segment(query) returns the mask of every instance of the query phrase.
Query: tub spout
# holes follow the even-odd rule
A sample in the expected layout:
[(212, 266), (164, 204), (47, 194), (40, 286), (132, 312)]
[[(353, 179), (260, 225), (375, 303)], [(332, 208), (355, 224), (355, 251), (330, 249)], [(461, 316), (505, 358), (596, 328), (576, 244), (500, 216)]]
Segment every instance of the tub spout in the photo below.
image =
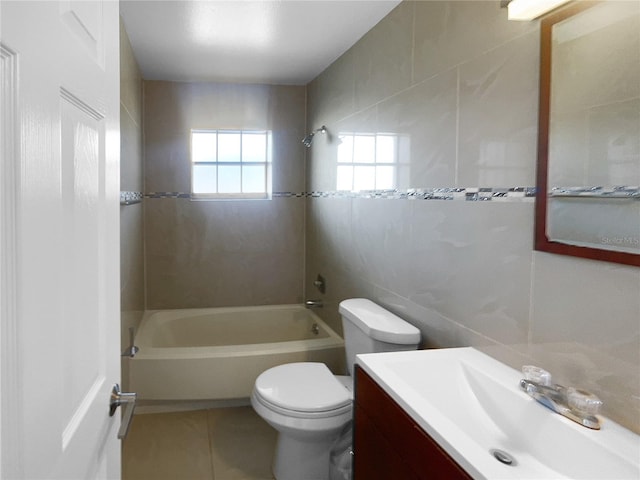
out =
[(323, 303), (322, 300), (309, 300), (305, 302), (305, 308), (311, 309), (316, 308), (321, 308), (323, 307)]
[(127, 347), (121, 355), (123, 357), (128, 357), (133, 358), (135, 355), (139, 350), (139, 349), (134, 343), (134, 338), (135, 334), (134, 329), (135, 328), (131, 327), (129, 329), (129, 336), (130, 338), (129, 347)]

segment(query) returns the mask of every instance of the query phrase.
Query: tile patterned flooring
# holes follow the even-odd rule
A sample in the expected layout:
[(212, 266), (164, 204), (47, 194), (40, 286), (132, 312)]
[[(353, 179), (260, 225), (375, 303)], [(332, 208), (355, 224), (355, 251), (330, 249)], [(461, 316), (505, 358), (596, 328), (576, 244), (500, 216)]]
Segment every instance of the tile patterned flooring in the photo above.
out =
[(271, 466), (276, 439), (276, 431), (260, 418), (251, 406), (167, 413), (159, 413), (135, 415), (128, 436), (123, 445), (123, 480), (272, 480)]

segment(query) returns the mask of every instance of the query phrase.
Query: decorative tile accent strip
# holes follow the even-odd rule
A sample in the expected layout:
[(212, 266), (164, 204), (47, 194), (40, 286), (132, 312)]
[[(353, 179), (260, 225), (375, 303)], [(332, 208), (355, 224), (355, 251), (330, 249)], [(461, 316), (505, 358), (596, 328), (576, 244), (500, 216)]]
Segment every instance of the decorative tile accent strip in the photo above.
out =
[(143, 198), (142, 192), (132, 191), (120, 191), (120, 205), (130, 205), (142, 202)]
[(297, 198), (306, 197), (309, 195), (304, 192), (273, 192), (271, 196), (275, 198), (289, 198), (293, 197)]
[(553, 187), (549, 193), (549, 196), (554, 197), (569, 197), (573, 198), (577, 197), (592, 198), (598, 198), (603, 199), (607, 198), (626, 199), (640, 199), (640, 187), (636, 186), (615, 186), (611, 187), (599, 186), (586, 187)]
[[(460, 188), (452, 187), (439, 188), (412, 189), (402, 190), (374, 190), (353, 192), (349, 191), (323, 191), (301, 192), (273, 192), (271, 198), (362, 198), (385, 199), (434, 200), (496, 201), (532, 201), (536, 193), (536, 187), (485, 188), (475, 187)], [(147, 198), (178, 198), (191, 199), (191, 194), (180, 192), (153, 192), (143, 195)]]
[(178, 192), (152, 192), (145, 194), (145, 198), (184, 198), (191, 199), (191, 193)]

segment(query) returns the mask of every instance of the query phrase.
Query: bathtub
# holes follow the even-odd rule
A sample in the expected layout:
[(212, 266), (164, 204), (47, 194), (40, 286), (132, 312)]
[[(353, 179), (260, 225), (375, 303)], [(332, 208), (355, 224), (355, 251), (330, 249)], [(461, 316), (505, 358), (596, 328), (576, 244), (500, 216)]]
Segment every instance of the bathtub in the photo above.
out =
[(344, 373), (344, 341), (314, 313), (300, 305), (276, 306), (167, 310), (146, 312), (135, 337), (135, 345), (140, 348), (135, 357), (129, 360), (129, 378), (131, 391), (136, 392), (141, 400), (223, 400), (249, 398), (257, 375), (268, 368), (285, 363), (305, 361), (324, 362), (335, 373)]

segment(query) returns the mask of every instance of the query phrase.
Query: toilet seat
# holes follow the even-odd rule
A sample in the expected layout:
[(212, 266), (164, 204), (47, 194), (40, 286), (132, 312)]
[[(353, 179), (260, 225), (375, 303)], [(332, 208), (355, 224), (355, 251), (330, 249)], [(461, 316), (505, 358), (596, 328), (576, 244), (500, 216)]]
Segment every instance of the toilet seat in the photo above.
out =
[(341, 415), (351, 410), (351, 394), (341, 382), (337, 380), (325, 364), (313, 362), (298, 362), (274, 367), (262, 373), (256, 380), (254, 390), (254, 398), (266, 407), (284, 415), (307, 418), (321, 418)]

